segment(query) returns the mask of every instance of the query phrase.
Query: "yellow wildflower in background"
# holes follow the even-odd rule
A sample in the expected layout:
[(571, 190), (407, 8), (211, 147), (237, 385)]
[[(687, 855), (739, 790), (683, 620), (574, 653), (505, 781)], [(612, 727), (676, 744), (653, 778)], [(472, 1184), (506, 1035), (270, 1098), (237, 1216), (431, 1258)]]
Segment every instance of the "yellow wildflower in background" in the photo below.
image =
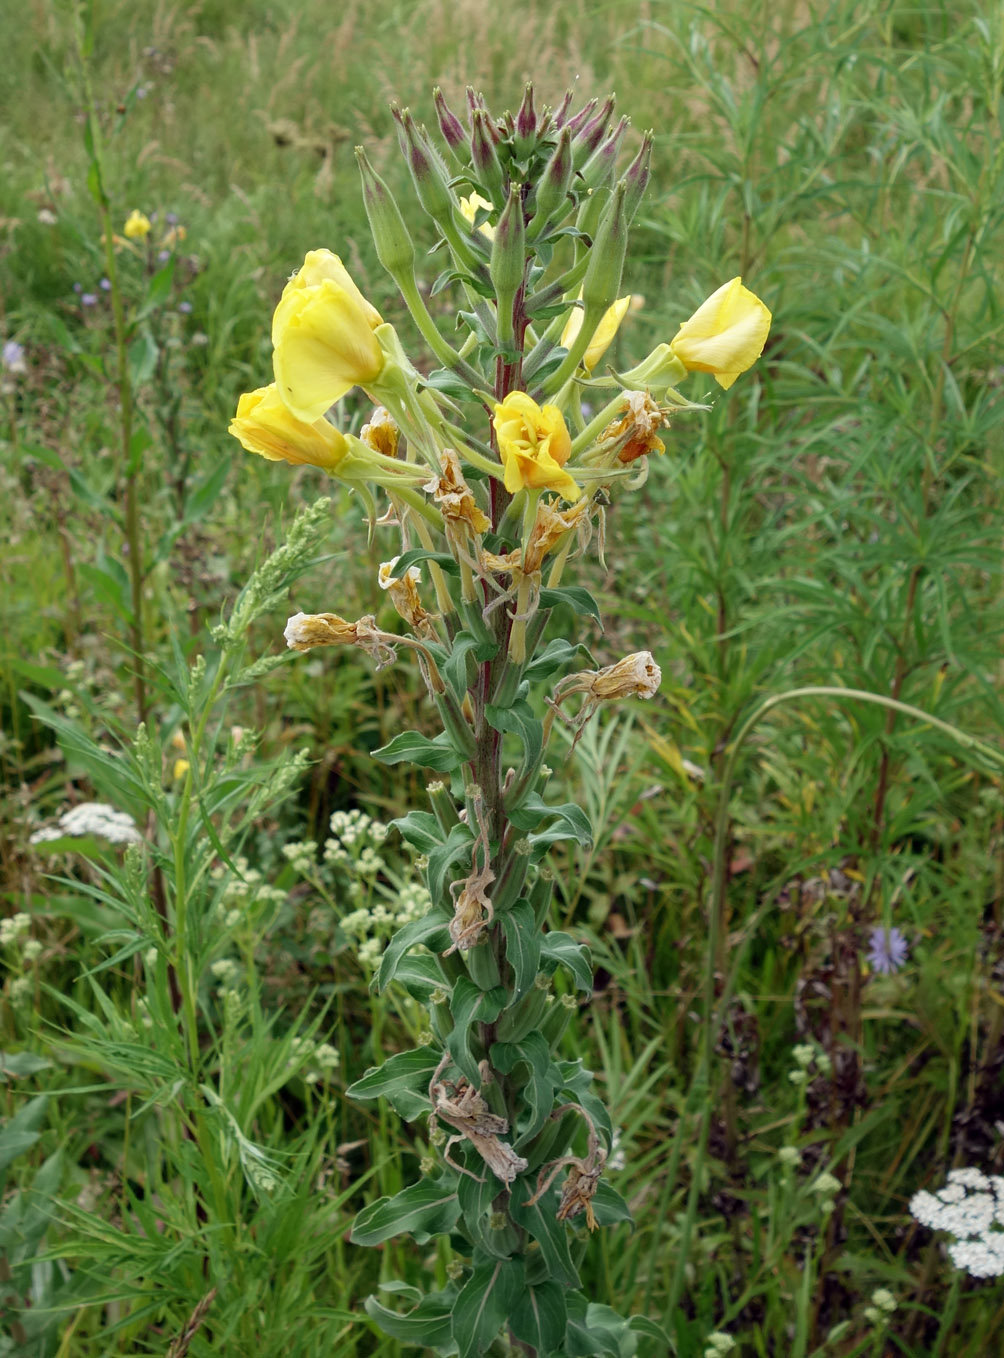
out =
[(504, 485), (511, 494), (525, 488), (555, 491), (568, 501), (578, 500), (583, 492), (569, 473), (563, 470), (571, 452), (571, 440), (560, 410), (552, 405), (539, 406), (526, 392), (515, 391), (506, 396), (503, 402), (494, 407), (494, 426), (504, 470)]
[(279, 393), (295, 417), (309, 424), (319, 419), (330, 406), (354, 386), (372, 382), (384, 368), (385, 356), (373, 332), (383, 319), (357, 288), (338, 256), (327, 250), (309, 251), (301, 269), (286, 285), (273, 317), (272, 332), (274, 372)]
[(130, 239), (143, 239), (151, 232), (151, 223), (148, 217), (137, 209), (133, 209), (125, 223), (123, 230), (126, 237)]
[(772, 317), (768, 308), (755, 294), (742, 286), (741, 277), (736, 277), (721, 287), (702, 304), (689, 320), (681, 324), (678, 334), (668, 347), (688, 370), (712, 373), (723, 389), (728, 389), (740, 374), (748, 370), (761, 354), (769, 332)]
[[(616, 334), (624, 317), (632, 306), (632, 295), (628, 295), (614, 302), (601, 319), (583, 356), (582, 363), (587, 372), (591, 373), (606, 351)], [(562, 333), (560, 343), (563, 348), (570, 349), (581, 329), (584, 313), (577, 305), (572, 311)]]
[[(473, 226), (475, 221), (478, 209), (493, 210), (493, 204), (484, 198), (475, 191), (470, 197), (463, 197), (459, 198), (460, 211), (464, 218)], [(479, 230), (488, 240), (494, 240), (495, 228), (486, 221), (480, 225)]]
[(294, 465), (313, 465), (329, 471), (335, 471), (348, 451), (348, 442), (335, 427), (324, 419), (306, 422), (292, 414), (274, 384), (240, 396), (237, 412), (229, 427), (229, 432), (239, 440), (245, 449), (271, 460), (283, 460)]

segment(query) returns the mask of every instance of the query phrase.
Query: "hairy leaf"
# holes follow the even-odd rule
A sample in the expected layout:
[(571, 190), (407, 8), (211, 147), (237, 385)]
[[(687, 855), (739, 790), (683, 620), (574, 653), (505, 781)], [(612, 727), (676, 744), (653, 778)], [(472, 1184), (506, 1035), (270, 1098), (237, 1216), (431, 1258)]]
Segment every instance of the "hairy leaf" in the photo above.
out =
[(350, 1238), (353, 1244), (374, 1246), (400, 1234), (410, 1233), (421, 1243), (433, 1236), (447, 1234), (455, 1225), (460, 1213), (456, 1187), (450, 1183), (422, 1180), (392, 1197), (381, 1198), (358, 1213), (352, 1226)]

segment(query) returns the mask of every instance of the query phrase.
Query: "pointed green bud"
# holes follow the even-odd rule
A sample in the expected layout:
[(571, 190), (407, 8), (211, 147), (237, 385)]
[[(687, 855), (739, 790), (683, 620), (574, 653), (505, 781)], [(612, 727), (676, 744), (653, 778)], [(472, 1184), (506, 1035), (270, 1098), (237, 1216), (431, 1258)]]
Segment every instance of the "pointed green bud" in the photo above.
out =
[(505, 177), (495, 146), (494, 131), (491, 118), (486, 111), (476, 107), (472, 113), (471, 157), (475, 175), (492, 202), (501, 202), (505, 196)]
[(568, 113), (573, 97), (573, 91), (568, 89), (554, 114), (554, 124), (556, 128), (561, 129), (565, 124), (567, 119)]
[(609, 121), (615, 105), (615, 97), (611, 94), (597, 114), (584, 125), (573, 137), (573, 156), (577, 168), (582, 168), (607, 136)]
[(630, 119), (624, 116), (617, 127), (599, 147), (582, 169), (581, 177), (587, 188), (595, 188), (601, 185), (609, 185), (613, 183), (621, 144), (630, 124)]
[(448, 186), (450, 178), (442, 162), (424, 134), (416, 126), (409, 109), (395, 111), (392, 106), (392, 111), (399, 125), (402, 147), (422, 207), (434, 221), (440, 222), (451, 216), (456, 206), (454, 197)]
[(601, 313), (614, 303), (620, 294), (622, 274), (628, 239), (628, 229), (625, 211), (626, 184), (621, 180), (607, 204), (589, 254), (589, 261), (583, 281), (582, 296), (587, 315), (595, 309)]
[(446, 144), (455, 153), (466, 146), (467, 138), (463, 126), (447, 105), (441, 90), (438, 86), (433, 91), (433, 98), (441, 133)]
[(515, 149), (518, 156), (523, 156), (529, 153), (535, 145), (538, 132), (537, 118), (534, 107), (533, 86), (529, 81), (525, 87), (523, 100), (516, 116), (515, 131)]
[(384, 182), (373, 169), (362, 147), (356, 147), (356, 155), (362, 179), (364, 203), (378, 257), (386, 270), (397, 280), (400, 275), (412, 277), (414, 273), (415, 249), (402, 216), (392, 195)]
[(537, 188), (534, 203), (534, 214), (528, 233), (531, 239), (535, 239), (551, 220), (568, 206), (568, 192), (571, 185), (574, 169), (571, 151), (571, 136), (566, 127), (561, 132), (553, 153), (544, 170)]
[(524, 224), (520, 185), (512, 183), (506, 204), (495, 230), (490, 263), (490, 274), (497, 298), (498, 339), (501, 345), (509, 342), (513, 335), (513, 305), (516, 295), (524, 281), (526, 254)]
[(595, 238), (603, 215), (612, 197), (611, 190), (602, 187), (589, 191), (581, 200), (575, 223), (576, 229), (581, 232), (592, 242)]
[(654, 133), (650, 130), (644, 134), (642, 145), (638, 153), (627, 170), (624, 177), (627, 188), (625, 207), (628, 223), (633, 220), (647, 187), (649, 181), (652, 151), (654, 142)]
[(599, 101), (594, 97), (575, 115), (567, 121), (566, 125), (573, 137), (578, 133), (587, 122), (594, 111)]

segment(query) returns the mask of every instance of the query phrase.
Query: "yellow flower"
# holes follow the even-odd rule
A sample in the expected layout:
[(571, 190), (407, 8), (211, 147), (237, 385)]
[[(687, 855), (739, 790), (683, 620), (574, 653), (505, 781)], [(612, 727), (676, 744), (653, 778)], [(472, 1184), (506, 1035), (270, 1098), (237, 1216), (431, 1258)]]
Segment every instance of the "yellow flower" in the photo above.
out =
[[(600, 360), (615, 336), (624, 317), (632, 304), (632, 296), (629, 294), (615, 302), (605, 313), (596, 329), (581, 361), (587, 372), (591, 373)], [(560, 343), (563, 348), (570, 349), (581, 329), (584, 313), (580, 307), (575, 307), (571, 313), (562, 333)]]
[(571, 440), (560, 411), (553, 405), (538, 406), (526, 392), (516, 391), (507, 395), (502, 403), (495, 406), (494, 425), (503, 466), (505, 487), (511, 493), (526, 488), (555, 491), (568, 501), (578, 500), (583, 493), (570, 474), (563, 469), (571, 453)]
[(704, 302), (689, 320), (683, 323), (669, 348), (688, 370), (712, 373), (723, 389), (728, 389), (740, 374), (749, 369), (761, 354), (769, 332), (772, 316), (766, 305), (753, 293), (742, 286), (741, 277), (736, 277), (721, 287)]
[[(475, 191), (470, 197), (461, 197), (459, 201), (461, 214), (473, 226), (479, 208), (493, 211), (493, 204), (484, 198)], [(495, 228), (485, 220), (478, 229), (489, 240), (494, 240)]]
[(151, 223), (148, 217), (137, 209), (132, 210), (123, 228), (125, 236), (130, 239), (143, 239), (151, 232)]
[(354, 386), (374, 381), (384, 367), (385, 356), (373, 332), (383, 319), (359, 291), (338, 257), (327, 249), (308, 252), (303, 267), (288, 282), (275, 311), (272, 324), (273, 364), (277, 387), (287, 406), (298, 419), (312, 425), (330, 406)]
[(348, 442), (335, 427), (323, 419), (307, 422), (297, 419), (282, 400), (274, 383), (253, 392), (243, 394), (240, 398), (236, 415), (228, 429), (247, 450), (271, 460), (284, 460), (294, 465), (312, 465), (331, 471), (336, 470), (348, 451)]

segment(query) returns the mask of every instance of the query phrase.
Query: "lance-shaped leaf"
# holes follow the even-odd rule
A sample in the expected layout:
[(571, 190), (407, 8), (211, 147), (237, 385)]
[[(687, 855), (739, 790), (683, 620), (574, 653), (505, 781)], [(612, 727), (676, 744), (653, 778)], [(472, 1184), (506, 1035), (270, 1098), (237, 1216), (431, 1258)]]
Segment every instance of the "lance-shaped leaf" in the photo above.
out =
[(552, 975), (558, 964), (564, 965), (571, 973), (578, 989), (591, 993), (593, 988), (593, 976), (589, 951), (585, 945), (577, 943), (568, 934), (561, 931), (551, 931), (544, 935), (541, 944), (541, 956), (543, 960), (555, 964), (547, 968)]
[(451, 1342), (453, 1296), (446, 1293), (435, 1293), (426, 1297), (411, 1311), (405, 1314), (395, 1312), (382, 1305), (374, 1296), (368, 1297), (364, 1303), (367, 1313), (384, 1333), (394, 1338), (423, 1349), (443, 1348)]
[(637, 1350), (637, 1341), (626, 1320), (608, 1307), (589, 1302), (580, 1294), (568, 1296), (568, 1318), (566, 1336), (566, 1353), (574, 1358), (592, 1358), (595, 1354), (605, 1358), (633, 1358)]
[(438, 552), (420, 547), (411, 549), (398, 558), (394, 567), (396, 578), (402, 579), (413, 565), (417, 565), (424, 561), (432, 561), (439, 565), (446, 573), (453, 575), (459, 575), (459, 568), (455, 560), (449, 552)]
[(563, 1084), (557, 1065), (552, 1061), (548, 1043), (539, 1032), (531, 1032), (518, 1043), (496, 1042), (491, 1049), (491, 1064), (502, 1074), (508, 1074), (520, 1063), (527, 1065), (529, 1077), (524, 1084), (524, 1097), (531, 1110), (531, 1118), (526, 1126), (520, 1128), (518, 1148), (525, 1147), (543, 1126), (553, 1109), (555, 1092)]
[(397, 829), (403, 838), (420, 852), (428, 854), (443, 842), (443, 833), (435, 816), (430, 812), (414, 810), (405, 815), (390, 822), (390, 827)]
[(531, 1178), (522, 1178), (514, 1184), (510, 1210), (514, 1220), (530, 1234), (538, 1246), (550, 1279), (568, 1288), (579, 1288), (581, 1283), (570, 1256), (566, 1225), (557, 1220), (556, 1214), (559, 1202), (556, 1190), (552, 1187), (535, 1204), (527, 1205), (527, 1199), (534, 1197), (535, 1183)]
[(498, 1018), (508, 998), (508, 992), (500, 986), (484, 992), (469, 977), (459, 977), (455, 984), (450, 1008), (454, 1021), (454, 1027), (447, 1044), (454, 1061), (469, 1081), (478, 1086), (480, 1082), (478, 1063), (472, 1053), (470, 1043), (470, 1028), (475, 1022), (492, 1023)]
[(591, 844), (593, 837), (592, 827), (587, 816), (580, 806), (574, 803), (547, 805), (538, 793), (530, 793), (515, 807), (510, 811), (510, 819), (517, 828), (528, 832), (528, 838), (531, 845), (547, 844), (565, 839), (572, 839), (584, 846)]
[(451, 944), (446, 918), (441, 914), (433, 911), (419, 919), (410, 921), (395, 934), (385, 949), (377, 979), (377, 990), (382, 991), (393, 978), (402, 959), (414, 945), (424, 944), (437, 953), (443, 951)]
[(523, 1286), (524, 1272), (522, 1260), (482, 1258), (476, 1252), (474, 1269), (454, 1303), (452, 1336), (459, 1349), (459, 1358), (478, 1358), (485, 1353), (511, 1315)]
[(623, 1222), (633, 1223), (633, 1218), (629, 1207), (623, 1196), (602, 1177), (598, 1182), (593, 1200), (594, 1215), (601, 1226), (607, 1226)]
[(509, 1321), (513, 1336), (531, 1345), (538, 1354), (545, 1355), (557, 1351), (564, 1338), (567, 1324), (567, 1311), (564, 1288), (557, 1282), (546, 1281), (527, 1285), (520, 1294)]
[(645, 1316), (636, 1315), (629, 1318), (629, 1328), (632, 1332), (644, 1335), (658, 1341), (663, 1347), (663, 1351), (668, 1353), (672, 1346), (666, 1331), (656, 1322)]
[(501, 916), (506, 942), (506, 958), (514, 972), (514, 988), (513, 1003), (517, 1001), (533, 986), (539, 969), (540, 949), (540, 938), (533, 909), (525, 899), (519, 899), (511, 909)]
[(388, 765), (408, 761), (439, 772), (450, 772), (460, 767), (464, 758), (455, 748), (445, 732), (431, 739), (416, 731), (401, 732), (385, 746), (373, 751), (373, 757)]
[(448, 870), (457, 860), (466, 856), (469, 860), (473, 835), (466, 823), (453, 826), (445, 840), (429, 853), (429, 860), (426, 874), (428, 888), (433, 902), (449, 904), (445, 891), (445, 880)]
[(445, 1235), (451, 1231), (461, 1213), (455, 1184), (422, 1180), (392, 1197), (381, 1198), (358, 1213), (351, 1229), (351, 1242), (358, 1245), (375, 1246), (395, 1236), (407, 1233), (412, 1234), (420, 1244), (437, 1235)]
[(550, 609), (564, 604), (570, 606), (577, 614), (594, 617), (598, 621), (602, 622), (598, 605), (592, 595), (581, 586), (564, 586), (556, 589), (545, 588), (540, 591), (539, 600), (539, 608)]
[(400, 960), (395, 970), (394, 980), (403, 986), (413, 998), (424, 1004), (428, 1004), (434, 991), (439, 990), (450, 992), (450, 983), (445, 978), (437, 958), (429, 953), (409, 953)]
[(468, 632), (461, 632), (454, 639), (449, 657), (441, 667), (443, 676), (449, 684), (458, 702), (462, 702), (468, 687), (467, 664), (469, 655), (478, 663), (493, 659), (500, 647), (497, 642), (489, 642)]
[[(462, 1224), (470, 1234), (475, 1246), (494, 1258), (509, 1258), (518, 1246), (518, 1237), (515, 1227), (508, 1223), (503, 1230), (492, 1230), (490, 1223), (493, 1202), (500, 1192), (500, 1185), (494, 1174), (485, 1172), (484, 1163), (473, 1153), (468, 1156), (468, 1169), (482, 1177), (482, 1182), (462, 1174), (457, 1185), (462, 1214)], [(458, 1147), (452, 1153), (455, 1157), (462, 1148)]]
[(432, 1047), (422, 1047), (393, 1055), (380, 1066), (371, 1068), (357, 1081), (346, 1090), (347, 1097), (362, 1101), (384, 1097), (405, 1120), (411, 1121), (430, 1110), (428, 1091), (430, 1081), (440, 1059), (440, 1053)]
[(602, 1100), (591, 1091), (593, 1073), (584, 1067), (580, 1058), (574, 1061), (560, 1061), (556, 1063), (564, 1083), (564, 1088), (589, 1115), (598, 1131), (604, 1132), (609, 1143), (612, 1138), (612, 1130), (609, 1113)]
[(524, 668), (523, 677), (531, 683), (541, 681), (550, 677), (560, 669), (572, 663), (580, 650), (588, 652), (583, 645), (571, 643), (563, 638), (558, 638), (551, 641), (543, 650), (538, 652)]
[(513, 733), (519, 737), (524, 747), (524, 761), (527, 768), (534, 765), (540, 757), (543, 749), (543, 724), (525, 699), (519, 698), (511, 706), (505, 707), (488, 704), (485, 710), (486, 719), (493, 729), (502, 733)]

